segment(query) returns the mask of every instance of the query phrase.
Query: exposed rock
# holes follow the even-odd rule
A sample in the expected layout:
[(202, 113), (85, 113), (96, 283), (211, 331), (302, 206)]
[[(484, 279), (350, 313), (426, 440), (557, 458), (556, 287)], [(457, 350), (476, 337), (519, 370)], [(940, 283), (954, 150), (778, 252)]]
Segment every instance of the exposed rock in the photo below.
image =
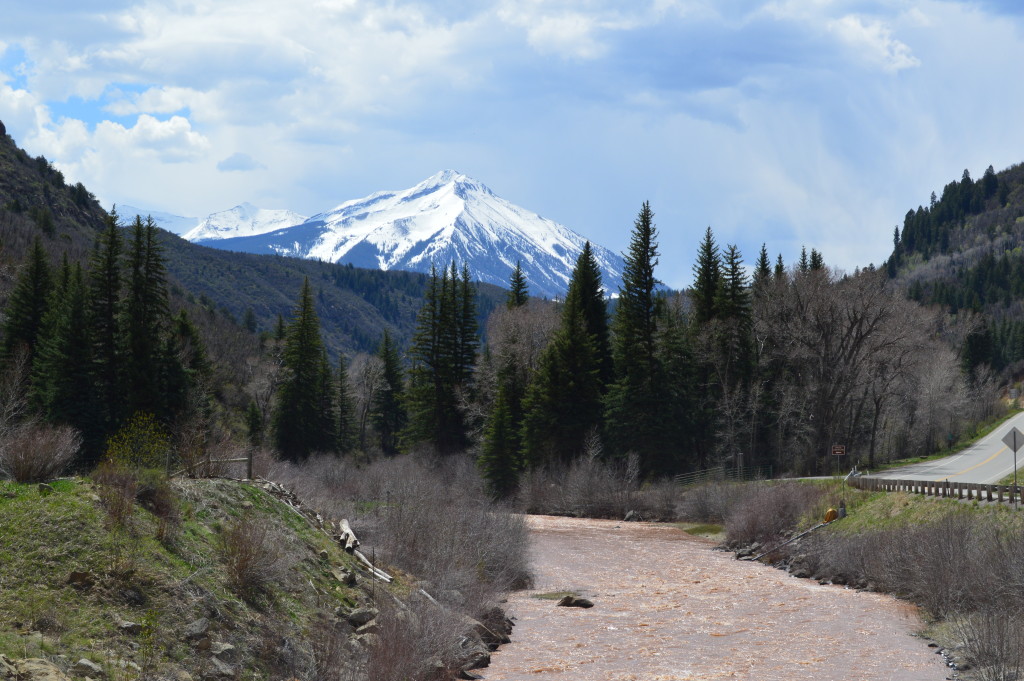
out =
[(52, 494), (55, 490), (53, 486), (49, 484), (40, 482), (38, 485), (39, 494), (45, 496)]
[(319, 556), (322, 561), (327, 561), (329, 558), (329, 554), (326, 550), (322, 550), (319, 552)]
[(569, 595), (567, 595), (557, 602), (557, 606), (567, 607), (590, 608), (594, 606), (593, 602), (587, 599)]
[(204, 636), (200, 638), (195, 640), (193, 644), (196, 650), (203, 652), (210, 650), (212, 647), (212, 642), (209, 636)]
[(368, 607), (360, 607), (344, 615), (345, 619), (354, 627), (358, 628), (368, 623), (379, 615), (379, 609)]
[(381, 640), (379, 635), (370, 633), (353, 636), (351, 640), (358, 642), (363, 648), (372, 648), (378, 646)]
[(17, 671), (12, 660), (4, 655), (0, 654), (0, 679), (12, 679), (16, 678), (18, 672)]
[(206, 636), (210, 626), (210, 621), (206, 618), (201, 618), (188, 624), (184, 631), (184, 636), (185, 640), (190, 641), (198, 640)]
[(71, 673), (77, 675), (89, 676), (94, 678), (107, 676), (105, 670), (99, 665), (86, 658), (80, 658), (71, 668)]
[(466, 679), (472, 681), (480, 680), (486, 678), (482, 676), (474, 673), (468, 670), (461, 670), (458, 676), (459, 679)]
[(21, 681), (68, 681), (68, 676), (54, 664), (45, 660), (33, 658), (22, 660), (7, 666), (13, 666), (16, 670), (14, 674), (9, 678)]
[(495, 646), (509, 643), (514, 624), (512, 621), (500, 607), (493, 606), (480, 614), (479, 621), (485, 628), (485, 632), (481, 632), (481, 638), (490, 646)]
[(219, 642), (211, 644), (210, 651), (213, 656), (223, 661), (230, 662), (235, 662), (237, 659), (237, 649), (231, 644), (224, 642)]
[(204, 678), (231, 678), (235, 676), (236, 670), (234, 666), (222, 661), (216, 657), (209, 658), (209, 666), (205, 671)]
[(157, 676), (166, 681), (193, 681), (193, 677), (187, 672), (176, 665), (171, 663), (164, 663), (159, 666), (157, 670)]
[(141, 624), (126, 620), (119, 623), (117, 628), (124, 633), (133, 636), (139, 635), (142, 631), (142, 626)]
[(633, 510), (629, 510), (626, 514), (623, 519), (624, 522), (638, 521), (641, 519), (638, 513)]

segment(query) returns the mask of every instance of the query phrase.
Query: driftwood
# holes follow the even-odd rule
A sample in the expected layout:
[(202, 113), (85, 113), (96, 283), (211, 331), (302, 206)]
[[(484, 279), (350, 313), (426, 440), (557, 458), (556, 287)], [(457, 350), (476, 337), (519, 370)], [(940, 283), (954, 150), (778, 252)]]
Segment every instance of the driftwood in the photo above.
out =
[(360, 545), (359, 541), (351, 527), (347, 519), (342, 519), (338, 524), (338, 536), (335, 541), (341, 544), (347, 553), (352, 554)]
[(354, 550), (353, 553), (375, 577), (386, 583), (393, 581), (393, 578), (385, 572), (374, 566), (370, 560), (358, 550)]

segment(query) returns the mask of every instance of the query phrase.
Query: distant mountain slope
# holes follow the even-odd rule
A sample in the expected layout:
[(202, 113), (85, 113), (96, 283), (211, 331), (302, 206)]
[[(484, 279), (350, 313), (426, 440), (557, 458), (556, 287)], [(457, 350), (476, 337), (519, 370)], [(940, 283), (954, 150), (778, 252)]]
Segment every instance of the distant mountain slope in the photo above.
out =
[(922, 303), (943, 305), (951, 314), (978, 314), (984, 325), (968, 338), (964, 348), (964, 363), (970, 368), (983, 364), (1015, 374), (1024, 372), (1024, 165), (1018, 164), (997, 173), (990, 166), (976, 182), (965, 169), (961, 179), (947, 183), (940, 197), (933, 193), (929, 204), (907, 212), (902, 229), (894, 233), (894, 249), (886, 264), (889, 275), (904, 287), (911, 298)]
[[(429, 272), (432, 266), (441, 267), (453, 261), (467, 264), (475, 280), (506, 287), (517, 260), (521, 263), (533, 296), (558, 297), (564, 295), (573, 268), (586, 239), (565, 227), (502, 199), (480, 182), (448, 169), (405, 191), (375, 193), (362, 199), (345, 202), (331, 211), (317, 215), (301, 224), (256, 235), (240, 232), (230, 237), (231, 229), (191, 233), (185, 238), (217, 248), (250, 253), (271, 253), (390, 270)], [(623, 258), (605, 248), (592, 244), (608, 292), (615, 292), (621, 284)]]
[[(250, 313), (256, 330), (273, 331), (278, 314), (288, 321), (296, 304), (303, 279), (308, 276), (315, 294), (324, 340), (332, 357), (342, 354), (350, 356), (356, 352), (374, 352), (385, 328), (390, 329), (400, 348), (406, 347), (411, 338), (427, 281), (426, 275), (402, 271), (388, 272), (295, 258), (230, 252), (193, 244), (169, 233), (162, 233), (169, 277), (184, 291), (187, 298), (207, 308), (220, 311), (243, 323)], [(482, 319), (505, 300), (506, 292), (496, 286), (480, 285), (477, 311)]]

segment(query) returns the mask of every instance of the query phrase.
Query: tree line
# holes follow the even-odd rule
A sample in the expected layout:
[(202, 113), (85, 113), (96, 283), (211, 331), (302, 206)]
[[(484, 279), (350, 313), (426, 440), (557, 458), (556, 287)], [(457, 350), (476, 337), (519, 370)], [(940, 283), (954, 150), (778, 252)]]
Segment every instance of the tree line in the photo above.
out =
[(656, 277), (660, 254), (653, 211), (645, 202), (633, 224), (621, 288), (612, 307), (589, 243), (578, 258), (564, 299), (555, 303), (531, 298), (520, 267), (513, 272), (506, 305), (489, 315), (483, 345), (477, 328), (475, 284), (455, 263), (432, 273), (411, 345), (403, 354), (386, 331), (375, 356), (359, 355), (332, 370), (314, 332), (316, 316), (307, 282), (292, 322), (281, 331), (283, 379), (277, 392), (273, 441), (284, 456), (296, 459), (324, 450), (388, 455), (425, 448), (440, 455), (472, 451), (496, 495), (511, 494), (524, 470), (568, 464), (581, 455), (630, 462), (647, 479), (715, 466), (773, 466), (777, 472), (823, 473), (835, 464), (829, 455), (833, 444), (845, 444), (854, 458), (869, 466), (894, 457), (935, 451), (993, 408), (986, 378), (963, 372), (959, 355), (940, 335), (941, 318), (900, 295), (882, 271), (869, 268), (847, 276), (828, 269), (819, 251), (803, 252), (794, 267), (770, 259), (763, 245), (750, 274), (736, 245), (719, 246), (710, 227), (698, 245), (692, 286), (686, 293), (670, 293)]

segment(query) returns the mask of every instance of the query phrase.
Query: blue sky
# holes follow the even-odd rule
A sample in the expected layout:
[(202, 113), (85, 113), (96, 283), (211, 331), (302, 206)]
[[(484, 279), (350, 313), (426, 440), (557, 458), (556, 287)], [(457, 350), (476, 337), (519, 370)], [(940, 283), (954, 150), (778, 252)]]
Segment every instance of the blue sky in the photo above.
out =
[(406, 188), (447, 167), (473, 176), (507, 199), (568, 226), (602, 245), (622, 251), (642, 201), (650, 200), (661, 236), (660, 278), (674, 288), (689, 285), (696, 246), (708, 225), (722, 244), (735, 243), (751, 263), (763, 241), (790, 264), (804, 245), (821, 250), (829, 264), (848, 270), (885, 259), (901, 217), (967, 168), (977, 178), (990, 163), (998, 170), (1024, 160), (1023, 13), (1018, 2), (973, 1), (711, 0), (482, 0), (473, 3), (340, 0), (50, 0), (30, 3), (4, 0), (0, 36), (0, 118), (19, 145), (54, 162), (71, 181), (82, 181), (107, 207), (115, 203), (198, 217), (245, 202), (311, 215), (378, 190)]

